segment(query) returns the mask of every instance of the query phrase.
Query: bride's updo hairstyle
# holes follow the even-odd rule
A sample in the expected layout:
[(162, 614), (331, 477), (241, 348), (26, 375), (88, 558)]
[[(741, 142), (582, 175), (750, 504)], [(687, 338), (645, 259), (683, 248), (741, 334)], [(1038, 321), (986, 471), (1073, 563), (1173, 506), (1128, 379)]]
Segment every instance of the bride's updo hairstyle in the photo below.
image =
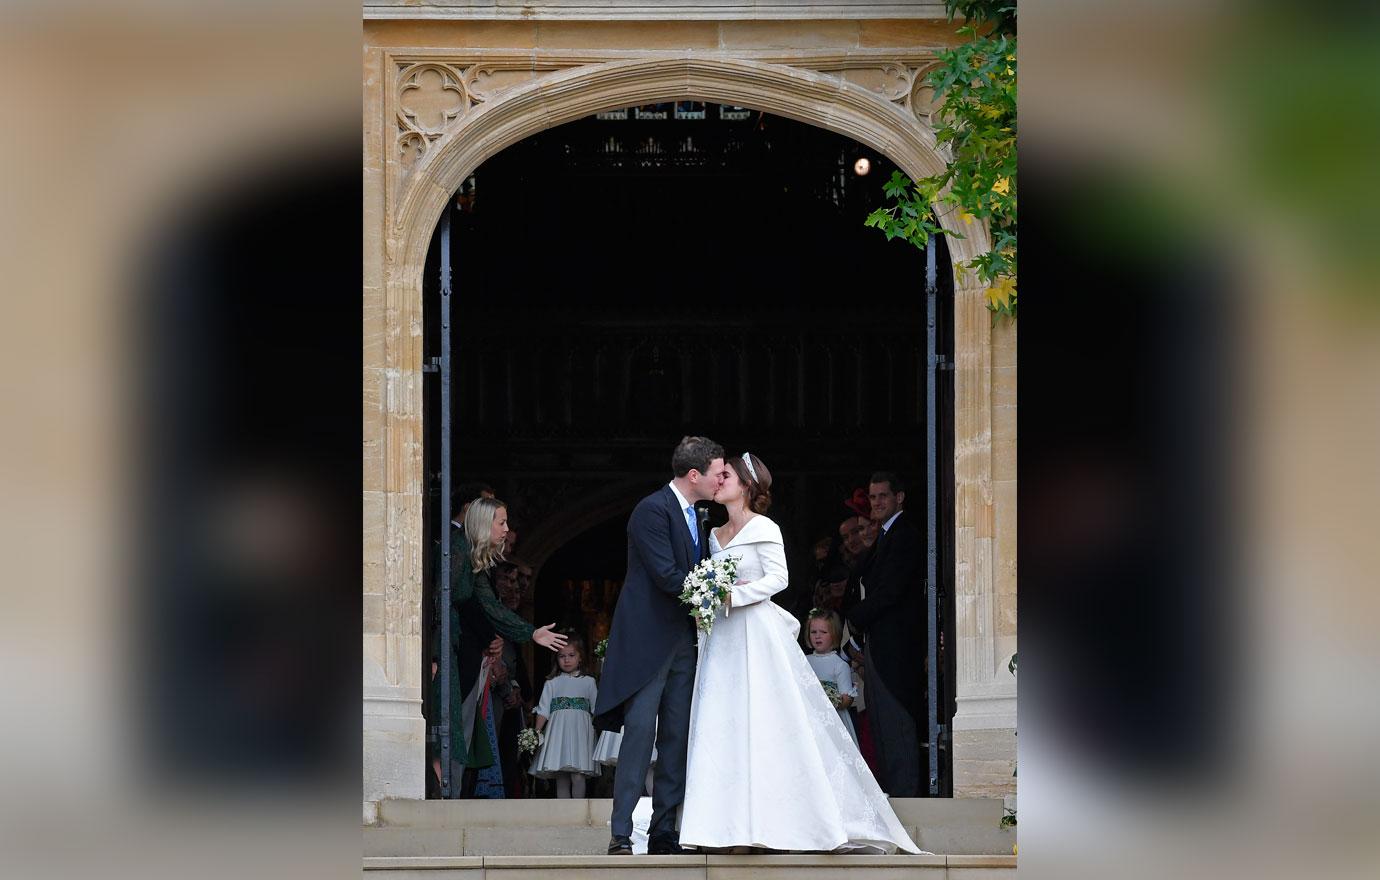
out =
[[(770, 490), (772, 479), (769, 471), (759, 457), (746, 452), (742, 457), (729, 458), (729, 464), (735, 472), (745, 488), (748, 509), (757, 514), (765, 514), (771, 505), (771, 494)], [(747, 464), (750, 457), (751, 467)]]

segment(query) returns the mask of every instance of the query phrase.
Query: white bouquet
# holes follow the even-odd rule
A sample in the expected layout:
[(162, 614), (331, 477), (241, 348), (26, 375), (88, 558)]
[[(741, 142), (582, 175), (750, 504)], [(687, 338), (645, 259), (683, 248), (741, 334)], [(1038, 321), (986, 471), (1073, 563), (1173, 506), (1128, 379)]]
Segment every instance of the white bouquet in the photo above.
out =
[(821, 679), (821, 683), (826, 694), (832, 705), (837, 709), (842, 707), (842, 695), (839, 689), (833, 681), (825, 680)]
[(689, 613), (695, 621), (698, 629), (706, 633), (711, 632), (716, 611), (730, 597), (736, 577), (736, 568), (741, 556), (731, 556), (718, 560), (706, 559), (697, 564), (686, 576), (680, 599), (690, 607)]
[(535, 753), (541, 744), (542, 737), (540, 733), (533, 728), (525, 728), (517, 734), (517, 745), (520, 753)]

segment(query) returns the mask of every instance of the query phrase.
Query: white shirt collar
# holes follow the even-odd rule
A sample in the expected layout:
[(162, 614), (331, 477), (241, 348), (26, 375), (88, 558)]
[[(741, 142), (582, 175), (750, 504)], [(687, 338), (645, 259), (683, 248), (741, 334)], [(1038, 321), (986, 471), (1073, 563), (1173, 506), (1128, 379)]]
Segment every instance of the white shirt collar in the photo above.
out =
[(894, 514), (883, 524), (882, 529), (886, 533), (903, 511), (899, 510)]
[(667, 484), (669, 485), (679, 502), (679, 508), (683, 514), (685, 509), (691, 505), (681, 493), (673, 481)]

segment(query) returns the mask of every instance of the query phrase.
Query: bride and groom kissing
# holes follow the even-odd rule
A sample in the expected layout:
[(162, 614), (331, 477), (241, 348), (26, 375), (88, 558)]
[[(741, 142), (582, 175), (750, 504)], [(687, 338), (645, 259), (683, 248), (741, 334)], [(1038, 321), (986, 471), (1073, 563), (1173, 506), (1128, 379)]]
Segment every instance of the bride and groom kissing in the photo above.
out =
[[(725, 459), (722, 446), (702, 436), (681, 439), (672, 456), (672, 480), (637, 504), (628, 523), (628, 572), (614, 613), (594, 715), (595, 728), (623, 732), (615, 774), (609, 855), (632, 854), (632, 813), (643, 789), (654, 743), (658, 755), (652, 786), (653, 811), (648, 829), (649, 855), (748, 847), (781, 852), (920, 852), (900, 824), (797, 643), (799, 622), (769, 599), (789, 584), (781, 530), (766, 514), (771, 502), (771, 475), (761, 459), (749, 453)], [(710, 632), (698, 639), (693, 619), (679, 599), (687, 573), (703, 558), (737, 557), (737, 581)], [(701, 535), (695, 504), (713, 499), (728, 510), (728, 523)]]

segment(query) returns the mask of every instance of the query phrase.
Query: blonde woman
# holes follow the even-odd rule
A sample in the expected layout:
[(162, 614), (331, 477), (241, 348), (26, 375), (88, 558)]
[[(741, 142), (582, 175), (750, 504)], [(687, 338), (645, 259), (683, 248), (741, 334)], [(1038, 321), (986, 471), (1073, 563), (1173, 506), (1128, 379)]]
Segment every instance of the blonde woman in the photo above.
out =
[[(450, 610), (452, 641), (450, 688), (450, 733), (452, 758), (461, 768), (480, 769), (495, 765), (497, 756), (481, 718), (475, 719), (474, 729), (466, 730), (462, 720), (462, 706), (474, 684), (485, 654), (498, 655), (504, 639), (520, 644), (529, 640), (554, 652), (565, 646), (566, 635), (553, 632), (554, 622), (538, 628), (502, 604), (493, 588), (494, 570), (503, 559), (504, 542), (508, 531), (507, 506), (497, 499), (480, 497), (468, 504), (462, 523), (454, 520), (450, 538), (452, 565)], [(433, 664), (432, 705), (439, 707), (439, 678)], [(439, 756), (433, 758), (433, 769), (439, 782), (441, 772)], [(462, 786), (453, 785), (453, 793)]]

